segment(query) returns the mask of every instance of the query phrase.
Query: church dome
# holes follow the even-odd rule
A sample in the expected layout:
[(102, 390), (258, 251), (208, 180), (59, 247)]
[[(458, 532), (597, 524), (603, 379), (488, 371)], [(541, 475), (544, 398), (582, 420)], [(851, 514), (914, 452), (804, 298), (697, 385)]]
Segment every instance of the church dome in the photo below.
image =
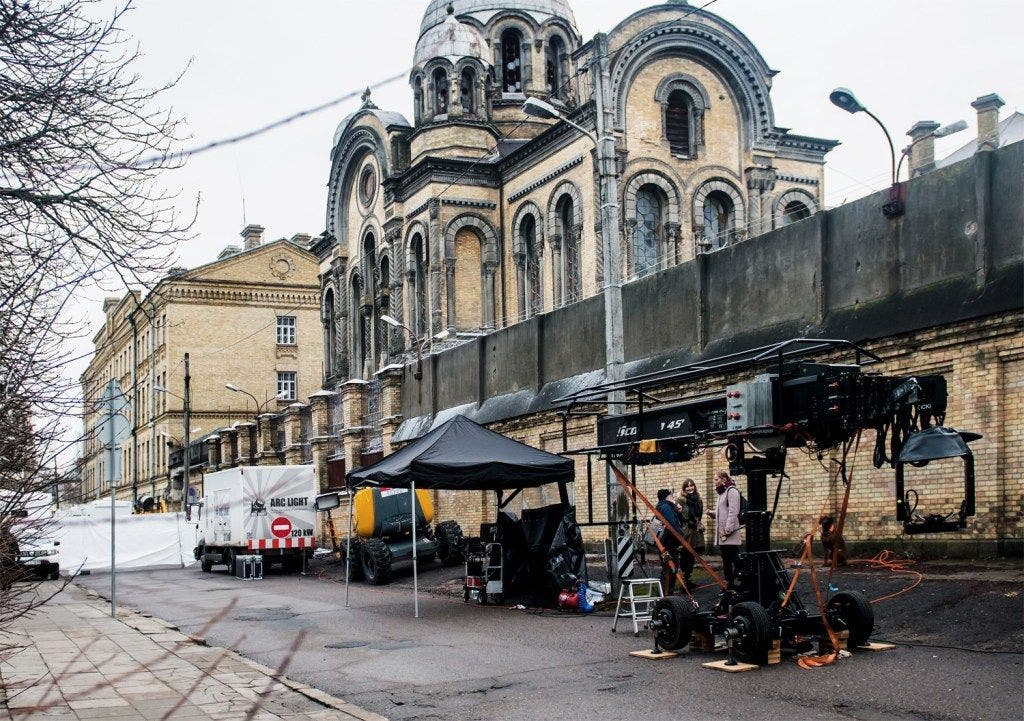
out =
[(423, 31), (416, 45), (413, 65), (418, 68), (434, 58), (446, 58), (454, 64), (464, 58), (475, 58), (490, 66), (487, 56), (487, 44), (480, 32), (471, 26), (457, 20), (454, 13), (448, 11), (445, 6), (451, 4), (447, 2), (442, 4), (443, 21), (429, 27)]
[(421, 36), (430, 29), (445, 22), (447, 11), (447, 7), (450, 3), (454, 8), (454, 15), (461, 17), (468, 16), (485, 26), (497, 13), (516, 12), (528, 15), (541, 24), (552, 18), (559, 18), (575, 30), (576, 26), (574, 15), (568, 0), (431, 0), (424, 15), (421, 25)]

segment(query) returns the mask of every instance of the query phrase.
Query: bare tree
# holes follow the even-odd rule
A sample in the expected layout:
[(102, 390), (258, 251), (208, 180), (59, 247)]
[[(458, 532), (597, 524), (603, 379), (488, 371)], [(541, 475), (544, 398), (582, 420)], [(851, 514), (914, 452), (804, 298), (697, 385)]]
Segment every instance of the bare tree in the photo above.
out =
[(76, 361), (70, 341), (87, 331), (76, 303), (88, 289), (148, 285), (167, 266), (176, 243), (188, 234), (192, 219), (179, 217), (175, 195), (162, 189), (161, 175), (183, 162), (173, 152), (179, 139), (180, 120), (156, 104), (177, 79), (157, 87), (147, 87), (133, 69), (140, 52), (120, 26), (132, 3), (115, 6), (96, 0), (0, 1), (0, 345), (0, 628), (45, 601), (48, 596), (13, 558), (15, 546), (30, 544), (46, 527), (25, 514), (29, 501), (75, 480), (73, 471), (60, 476), (53, 462), (82, 441), (81, 408), (98, 400), (84, 397), (69, 370)]

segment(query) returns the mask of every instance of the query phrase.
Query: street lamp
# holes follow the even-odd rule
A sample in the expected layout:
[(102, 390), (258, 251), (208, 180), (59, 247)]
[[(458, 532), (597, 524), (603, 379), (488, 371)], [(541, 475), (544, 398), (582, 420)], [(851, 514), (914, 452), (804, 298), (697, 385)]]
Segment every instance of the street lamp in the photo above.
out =
[(271, 403), (281, 400), (289, 400), (289, 393), (285, 391), (280, 392), (274, 398), (269, 398), (261, 404), (254, 395), (232, 383), (226, 383), (225, 388), (233, 392), (241, 393), (251, 398), (256, 406), (256, 415), (255, 417), (258, 434), (260, 427), (260, 417)]
[(160, 384), (153, 384), (152, 389), (157, 392), (165, 393), (181, 400), (183, 405), (183, 437), (182, 441), (183, 457), (183, 475), (181, 509), (185, 514), (186, 520), (190, 520), (190, 510), (188, 504), (188, 499), (190, 487), (190, 472), (191, 468), (190, 439), (191, 404), (190, 383), (190, 362), (189, 353), (184, 353), (184, 396), (179, 396)]
[(896, 171), (896, 176), (898, 180), (904, 159), (908, 159), (911, 154), (913, 147), (918, 143), (927, 139), (932, 139), (945, 137), (967, 129), (968, 126), (966, 121), (961, 119), (940, 127), (933, 131), (916, 138), (907, 146), (903, 149), (901, 155)]
[(897, 167), (895, 146), (888, 130), (879, 118), (864, 106), (848, 88), (837, 87), (830, 93), (829, 98), (834, 105), (852, 114), (863, 112), (873, 119), (882, 130), (890, 147), (891, 171), (891, 183), (889, 193), (889, 200), (883, 206), (882, 211), (886, 218), (893, 218), (902, 215), (905, 209), (904, 187), (897, 181)]
[(445, 340), (449, 335), (449, 330), (444, 330), (431, 337), (425, 337), (419, 340), (415, 333), (405, 325), (390, 315), (384, 314), (379, 318), (382, 322), (393, 327), (403, 329), (409, 333), (412, 342), (416, 349), (417, 357), (417, 368), (414, 374), (414, 378), (418, 381), (422, 380), (423, 373), (422, 352), (426, 343), (431, 340)]
[[(182, 442), (176, 437), (164, 430), (162, 430), (157, 433), (163, 436), (168, 439), (168, 444), (171, 445), (176, 444), (182, 446)], [(190, 430), (193, 433), (198, 433), (202, 432), (203, 428), (194, 428)]]

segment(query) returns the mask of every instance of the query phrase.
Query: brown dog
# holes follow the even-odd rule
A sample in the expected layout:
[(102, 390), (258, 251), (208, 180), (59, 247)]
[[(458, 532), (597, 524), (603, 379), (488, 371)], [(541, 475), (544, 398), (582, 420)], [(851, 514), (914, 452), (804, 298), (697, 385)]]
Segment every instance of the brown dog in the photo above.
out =
[(842, 566), (847, 565), (846, 548), (844, 539), (839, 534), (836, 525), (834, 517), (830, 516), (822, 516), (819, 521), (821, 529), (820, 539), (825, 552), (825, 557), (827, 564), (831, 564), (833, 553), (837, 551), (837, 565)]

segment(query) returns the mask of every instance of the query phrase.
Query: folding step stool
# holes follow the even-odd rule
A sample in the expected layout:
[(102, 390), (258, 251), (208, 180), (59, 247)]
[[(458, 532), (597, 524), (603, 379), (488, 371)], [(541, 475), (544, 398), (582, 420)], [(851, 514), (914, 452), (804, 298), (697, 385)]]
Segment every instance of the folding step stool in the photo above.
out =
[[(653, 606), (655, 602), (663, 597), (663, 591), (660, 579), (652, 578), (622, 579), (613, 623), (612, 632), (616, 632), (618, 620), (622, 618), (631, 618), (634, 630), (634, 636), (638, 636), (642, 624), (651, 619)], [(623, 605), (624, 601), (628, 603), (628, 609), (624, 610)]]

